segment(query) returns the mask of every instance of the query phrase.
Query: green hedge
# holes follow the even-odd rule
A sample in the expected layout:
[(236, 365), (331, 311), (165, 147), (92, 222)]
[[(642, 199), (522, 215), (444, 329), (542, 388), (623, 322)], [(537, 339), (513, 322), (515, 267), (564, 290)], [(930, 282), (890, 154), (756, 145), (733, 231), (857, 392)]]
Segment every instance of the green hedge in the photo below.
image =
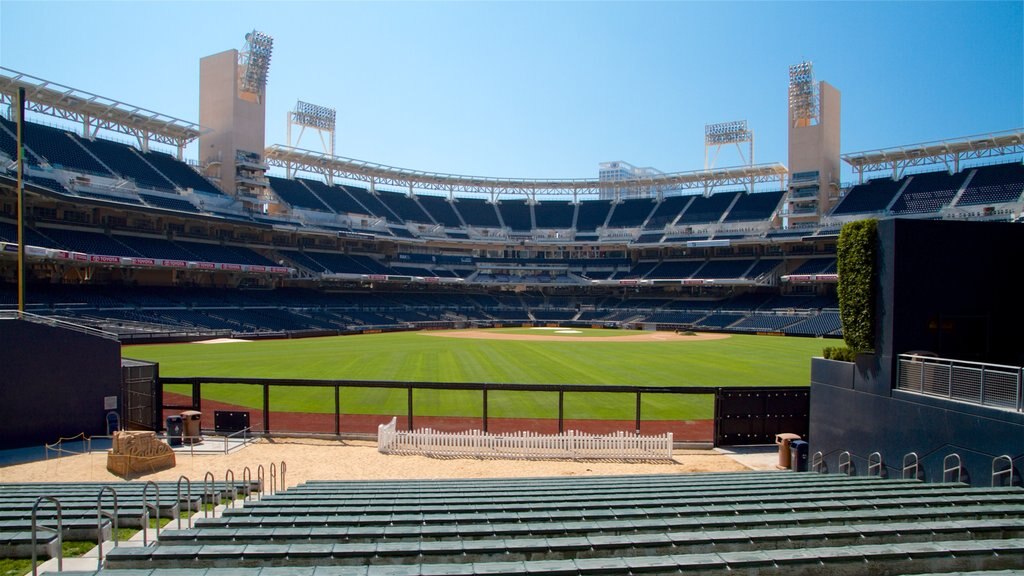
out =
[(869, 219), (848, 223), (842, 227), (839, 237), (837, 248), (839, 281), (838, 286), (838, 296), (843, 334), (847, 346), (855, 352), (873, 351), (875, 347), (875, 304), (877, 280), (876, 259), (878, 241), (877, 236), (877, 220)]
[(850, 362), (854, 362), (856, 358), (857, 352), (849, 347), (843, 346), (837, 347), (827, 347), (823, 349), (823, 357), (827, 359)]

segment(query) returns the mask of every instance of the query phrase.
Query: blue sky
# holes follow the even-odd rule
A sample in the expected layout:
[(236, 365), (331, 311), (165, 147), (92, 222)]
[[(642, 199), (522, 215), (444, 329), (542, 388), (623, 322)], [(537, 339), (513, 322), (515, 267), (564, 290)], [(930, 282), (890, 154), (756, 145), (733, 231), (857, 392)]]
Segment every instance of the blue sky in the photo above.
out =
[[(245, 33), (255, 28), (275, 37), (268, 89), (267, 143), (286, 143), (286, 114), (298, 99), (338, 109), (337, 154), (412, 169), (501, 177), (596, 177), (598, 162), (617, 159), (670, 172), (703, 168), (703, 127), (708, 123), (746, 119), (755, 133), (757, 162), (786, 162), (786, 94), (789, 64), (812, 60), (816, 75), (842, 92), (842, 150), (852, 152), (1024, 127), (1024, 2), (659, 2), (448, 2), (25, 2), (2, 0), (0, 4), (0, 65), (190, 121), (198, 121), (199, 60), (203, 56), (243, 46)], [(736, 150), (723, 150), (718, 166), (740, 164)], [(320, 148), (314, 134), (305, 135), (303, 147)]]

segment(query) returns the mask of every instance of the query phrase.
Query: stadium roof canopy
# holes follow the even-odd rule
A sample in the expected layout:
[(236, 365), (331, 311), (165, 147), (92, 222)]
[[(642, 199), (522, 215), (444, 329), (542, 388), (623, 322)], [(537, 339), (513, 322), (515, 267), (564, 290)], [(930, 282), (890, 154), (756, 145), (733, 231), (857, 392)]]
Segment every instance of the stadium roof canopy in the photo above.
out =
[(954, 172), (960, 171), (960, 161), (1007, 155), (1024, 153), (1024, 128), (1006, 131), (973, 136), (953, 140), (945, 140), (842, 155), (842, 159), (850, 165), (858, 175), (862, 184), (864, 172), (891, 171), (894, 179), (902, 177), (907, 168), (917, 166), (939, 164), (944, 164)]
[(82, 124), (82, 136), (92, 137), (101, 129), (137, 137), (141, 150), (148, 151), (150, 142), (174, 146), (180, 160), (187, 144), (198, 138), (203, 129), (194, 123), (69, 87), (0, 66), (0, 104), (14, 105), (18, 88), (24, 88), (26, 95), (26, 110)]
[(629, 180), (605, 181), (594, 179), (524, 179), (468, 176), (404, 169), (281, 145), (272, 145), (265, 150), (265, 160), (268, 165), (323, 175), (330, 182), (339, 179), (368, 182), (372, 190), (377, 184), (404, 188), (412, 192), (416, 190), (429, 190), (444, 191), (451, 195), (456, 192), (487, 194), (494, 200), (503, 195), (524, 195), (532, 199), (539, 195), (579, 196), (605, 192), (612, 196), (634, 189), (654, 190), (658, 195), (684, 190), (699, 190), (709, 191), (718, 186), (779, 182), (779, 190), (784, 188), (788, 170), (783, 164), (775, 163), (651, 175)]

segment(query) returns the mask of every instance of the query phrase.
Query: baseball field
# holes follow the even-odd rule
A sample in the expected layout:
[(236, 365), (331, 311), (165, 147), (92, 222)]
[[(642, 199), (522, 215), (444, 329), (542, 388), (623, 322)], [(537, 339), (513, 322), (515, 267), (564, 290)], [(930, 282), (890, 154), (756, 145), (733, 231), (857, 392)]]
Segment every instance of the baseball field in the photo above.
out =
[[(164, 345), (124, 346), (123, 356), (159, 362), (161, 376), (252, 377), (261, 378), (543, 384), (639, 385), (681, 387), (746, 386), (808, 386), (811, 357), (819, 355), (826, 343), (821, 339), (771, 336), (704, 334), (594, 329), (506, 328), (485, 330), (404, 332), (289, 340), (225, 341)], [(557, 392), (495, 391), (491, 393), (487, 407), (492, 418), (557, 419)], [(643, 409), (644, 420), (697, 420), (711, 418), (713, 398), (709, 395), (644, 394)], [(606, 393), (580, 393), (565, 401), (565, 418), (604, 420), (628, 420), (634, 416), (635, 404), (629, 395)], [(478, 417), (483, 409), (480, 392), (420, 390), (415, 393), (416, 415), (443, 417)], [(407, 400), (405, 390), (344, 387), (341, 395), (341, 413), (355, 415), (387, 415), (404, 413)], [(334, 412), (334, 391), (330, 388), (300, 387), (271, 387), (271, 411), (285, 413), (325, 414)], [(255, 409), (262, 408), (262, 387), (226, 384), (207, 384), (202, 387), (202, 400)], [(167, 386), (166, 392), (188, 395), (192, 390), (188, 386)]]

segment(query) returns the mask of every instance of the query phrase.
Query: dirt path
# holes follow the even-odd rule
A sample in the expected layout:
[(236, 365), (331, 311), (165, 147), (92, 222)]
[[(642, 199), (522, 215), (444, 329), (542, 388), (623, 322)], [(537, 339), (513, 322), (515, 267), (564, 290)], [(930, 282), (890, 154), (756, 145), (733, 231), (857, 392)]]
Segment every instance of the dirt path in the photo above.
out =
[(493, 340), (528, 341), (590, 342), (665, 342), (717, 340), (729, 338), (730, 334), (702, 333), (687, 335), (664, 331), (646, 331), (640, 334), (632, 334), (619, 336), (583, 337), (560, 335), (538, 330), (538, 334), (519, 334), (498, 332), (486, 330), (447, 330), (443, 331), (428, 331), (420, 332), (421, 335), (435, 337)]

